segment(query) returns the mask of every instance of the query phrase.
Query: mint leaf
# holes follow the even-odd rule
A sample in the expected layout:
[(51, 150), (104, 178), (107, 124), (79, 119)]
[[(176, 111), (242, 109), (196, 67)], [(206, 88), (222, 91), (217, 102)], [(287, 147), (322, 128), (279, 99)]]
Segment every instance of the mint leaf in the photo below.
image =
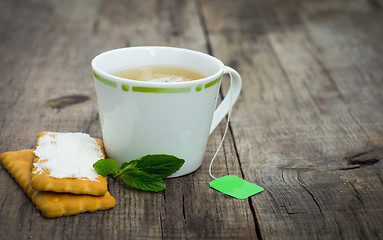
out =
[(130, 168), (124, 172), (123, 179), (124, 182), (131, 186), (142, 190), (149, 191), (153, 191), (157, 192), (166, 189), (166, 185), (164, 183), (161, 178), (156, 178), (138, 169), (134, 168)]
[(136, 160), (131, 161), (126, 164), (132, 165), (137, 168), (153, 177), (158, 178), (163, 178), (167, 177), (177, 171), (183, 165), (185, 161), (176, 157), (171, 155), (161, 154), (156, 154), (152, 155), (147, 155), (143, 157)]
[(113, 178), (117, 178), (123, 175), (123, 181), (133, 187), (147, 191), (153, 191), (158, 192), (167, 188), (162, 179), (174, 173), (184, 164), (184, 160), (171, 155), (161, 154), (154, 154), (152, 155), (147, 155), (138, 159), (127, 162), (123, 162), (118, 170), (118, 163), (112, 159), (102, 159), (96, 162), (93, 166), (97, 173), (103, 176), (110, 174)]
[(118, 164), (115, 160), (111, 159), (101, 159), (94, 163), (93, 166), (99, 176), (100, 175), (105, 176), (109, 174), (116, 174), (118, 170)]
[(123, 169), (130, 165), (131, 165), (131, 163), (132, 161), (128, 162), (123, 162), (120, 167), (120, 169)]

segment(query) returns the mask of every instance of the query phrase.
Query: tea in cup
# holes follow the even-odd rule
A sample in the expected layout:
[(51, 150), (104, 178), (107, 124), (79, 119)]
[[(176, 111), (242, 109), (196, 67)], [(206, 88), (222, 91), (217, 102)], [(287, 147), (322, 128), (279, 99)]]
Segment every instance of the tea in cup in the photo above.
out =
[[(149, 154), (169, 154), (185, 160), (184, 165), (175, 173), (169, 177), (181, 176), (197, 170), (201, 165), (207, 144), (209, 136), (229, 111), (239, 95), (241, 88), (241, 79), (239, 74), (233, 69), (224, 65), (220, 60), (207, 54), (191, 50), (171, 47), (147, 46), (143, 47), (132, 47), (117, 49), (105, 52), (95, 57), (92, 63), (102, 133), (106, 152), (109, 158), (114, 159), (120, 163), (130, 161)], [(216, 109), (216, 104), (223, 74), (230, 74), (231, 86), (221, 104)]]

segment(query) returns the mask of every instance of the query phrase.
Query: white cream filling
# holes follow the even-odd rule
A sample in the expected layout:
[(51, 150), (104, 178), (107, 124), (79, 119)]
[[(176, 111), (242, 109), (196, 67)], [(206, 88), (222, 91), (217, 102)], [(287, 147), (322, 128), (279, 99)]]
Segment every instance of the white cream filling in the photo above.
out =
[(90, 180), (97, 181), (98, 175), (92, 165), (100, 159), (104, 158), (101, 147), (94, 138), (91, 138), (88, 134), (80, 133), (61, 133), (49, 132), (39, 138), (37, 149), (34, 150), (35, 155), (40, 158), (39, 163), (33, 163), (36, 168), (33, 173), (37, 173), (41, 174), (45, 169), (49, 171), (51, 176), (57, 178), (77, 178), (85, 180)]

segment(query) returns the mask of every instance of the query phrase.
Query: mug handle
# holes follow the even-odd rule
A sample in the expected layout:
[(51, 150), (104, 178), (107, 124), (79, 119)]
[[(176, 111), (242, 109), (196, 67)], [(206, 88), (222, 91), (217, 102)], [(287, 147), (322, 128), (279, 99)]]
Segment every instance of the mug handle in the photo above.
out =
[(238, 72), (232, 68), (227, 66), (224, 66), (224, 70), (223, 74), (229, 74), (230, 76), (231, 86), (228, 91), (227, 94), (214, 113), (210, 131), (209, 135), (210, 135), (222, 120), (229, 112), (232, 107), (238, 98), (239, 94), (241, 90), (242, 83), (241, 78)]

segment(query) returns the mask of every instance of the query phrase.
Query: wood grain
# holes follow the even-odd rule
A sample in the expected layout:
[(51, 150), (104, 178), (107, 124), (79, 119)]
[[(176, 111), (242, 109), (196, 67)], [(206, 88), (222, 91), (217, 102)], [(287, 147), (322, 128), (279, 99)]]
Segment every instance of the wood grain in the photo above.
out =
[[(224, 132), (225, 121), (210, 136), (203, 164), (199, 170), (184, 177), (165, 180), (168, 189), (160, 193), (149, 193), (135, 190), (124, 185), (122, 181), (110, 179), (108, 186), (111, 193), (117, 200), (115, 209), (49, 220), (41, 216), (4, 168), (0, 167), (0, 239), (119, 239), (123, 238), (134, 239), (383, 239), (383, 177), (382, 173), (383, 143), (383, 49), (381, 44), (383, 37), (382, 1), (359, 1), (235, 0), (169, 0), (125, 1), (117, 0), (51, 1), (0, 1), (0, 73), (0, 152), (33, 148), (38, 133), (42, 131), (80, 131), (102, 139), (90, 66), (91, 58), (104, 51), (125, 46), (162, 45), (189, 48), (214, 55), (230, 66), (238, 70), (243, 79), (243, 90), (233, 110), (228, 134), (213, 166), (213, 174), (218, 177), (228, 174), (240, 176), (265, 188), (264, 192), (244, 200), (231, 198), (209, 188), (209, 162), (218, 146)], [(220, 96), (224, 97), (229, 86), (226, 76)]]
[[(322, 3), (289, 1), (238, 1), (234, 2), (208, 1), (203, 5), (213, 53), (227, 63), (236, 66), (244, 78), (244, 88), (239, 102), (233, 113), (231, 128), (244, 177), (265, 187), (265, 193), (251, 197), (259, 229), (259, 237), (267, 239), (310, 239), (314, 238), (335, 239), (382, 239), (382, 173), (381, 150), (383, 145), (382, 124), (382, 63), (381, 55), (383, 50), (376, 39), (382, 39), (382, 30), (378, 22), (382, 20), (383, 15), (361, 2), (353, 6), (343, 6), (341, 1), (326, 1)], [(214, 17), (207, 14), (219, 6), (223, 9), (219, 14), (221, 21), (218, 26)], [(356, 21), (355, 16), (362, 17), (365, 21)], [(241, 17), (233, 16), (233, 12), (241, 13)], [(355, 159), (365, 155), (365, 161)], [(230, 52), (221, 50), (231, 48)], [(214, 51), (214, 46), (221, 47)]]

